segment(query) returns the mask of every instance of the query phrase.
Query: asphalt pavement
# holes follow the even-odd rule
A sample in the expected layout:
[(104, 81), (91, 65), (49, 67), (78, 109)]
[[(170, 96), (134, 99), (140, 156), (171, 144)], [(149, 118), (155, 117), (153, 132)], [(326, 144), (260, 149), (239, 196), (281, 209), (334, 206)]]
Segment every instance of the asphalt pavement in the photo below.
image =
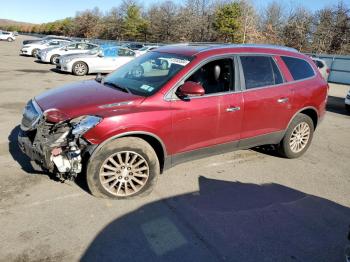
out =
[(0, 42), (0, 223), (0, 261), (228, 261), (328, 261), (344, 261), (344, 249), (350, 222), (350, 116), (344, 109), (344, 98), (350, 86), (330, 84), (330, 91), (326, 117), (317, 129), (311, 146), (303, 157), (291, 160), (280, 158), (272, 152), (253, 149), (243, 150), (178, 165), (161, 176), (154, 191), (147, 197), (126, 201), (116, 201), (94, 198), (88, 191), (83, 177), (76, 182), (59, 183), (47, 175), (36, 172), (29, 164), (28, 160), (17, 147), (16, 138), (23, 108), (27, 101), (37, 94), (49, 89), (71, 82), (94, 78), (94, 75), (81, 77), (55, 72), (53, 65), (39, 63), (33, 58), (19, 55), (22, 40), (31, 37), (19, 36), (14, 43)]

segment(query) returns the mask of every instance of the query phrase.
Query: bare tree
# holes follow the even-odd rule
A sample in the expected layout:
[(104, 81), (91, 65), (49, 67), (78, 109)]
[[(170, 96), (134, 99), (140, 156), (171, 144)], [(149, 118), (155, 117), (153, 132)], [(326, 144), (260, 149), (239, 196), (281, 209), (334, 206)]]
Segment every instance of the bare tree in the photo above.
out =
[(300, 51), (310, 51), (310, 47), (312, 39), (311, 35), (312, 21), (312, 16), (309, 11), (302, 7), (298, 7), (294, 10), (293, 10), (289, 16), (283, 29), (283, 37), (285, 45), (295, 48)]
[(264, 38), (264, 42), (267, 42), (273, 44), (284, 44), (283, 35), (283, 29), (285, 25), (286, 21), (286, 16), (284, 8), (280, 2), (274, 1), (269, 3), (266, 8), (262, 10), (260, 21), (260, 29)]

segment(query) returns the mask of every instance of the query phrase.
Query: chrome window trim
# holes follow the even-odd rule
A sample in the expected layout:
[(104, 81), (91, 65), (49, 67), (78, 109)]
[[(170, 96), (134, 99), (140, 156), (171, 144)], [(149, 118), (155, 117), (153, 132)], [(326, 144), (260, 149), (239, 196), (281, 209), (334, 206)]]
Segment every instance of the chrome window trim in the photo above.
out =
[[(239, 81), (238, 79), (239, 87), (233, 87), (240, 90), (234, 90), (227, 92), (213, 94), (196, 97), (191, 97), (191, 99), (205, 98), (207, 97), (218, 96), (235, 93), (246, 92), (267, 88), (271, 88), (278, 87), (285, 85), (293, 84), (313, 79), (317, 77), (317, 74), (314, 69), (307, 60), (291, 55), (283, 55), (275, 53), (266, 53), (262, 52), (252, 53), (253, 52), (245, 53), (240, 52), (238, 53), (231, 53), (215, 55), (208, 58), (202, 61), (188, 72), (169, 89), (165, 94), (163, 98), (166, 102), (177, 101), (183, 101), (175, 95), (175, 90), (180, 86), (184, 84), (184, 80), (191, 74), (204, 64), (213, 60), (224, 58), (228, 58), (230, 57), (236, 60), (235, 67), (235, 73), (237, 70), (237, 63), (240, 68), (239, 71)], [(275, 85), (264, 86), (256, 88), (249, 89), (245, 89), (245, 83), (243, 73), (239, 58), (237, 57), (241, 55), (243, 56), (248, 55), (263, 55), (272, 57), (281, 73), (280, 67), (275, 59), (276, 56), (282, 57), (282, 56), (294, 58), (306, 61), (311, 67), (314, 73), (314, 75), (310, 77), (298, 80), (286, 81), (283, 73), (282, 76), (285, 82)], [(237, 79), (235, 79), (236, 84)]]
[[(222, 59), (232, 59), (232, 62), (234, 67), (234, 71), (235, 73), (237, 69), (236, 68), (235, 55), (230, 53), (231, 54), (222, 54), (209, 57), (203, 60), (188, 72), (169, 89), (166, 93), (163, 98), (166, 101), (182, 101), (181, 99), (176, 96), (175, 92), (177, 88), (184, 84), (185, 79), (187, 79), (187, 78), (201, 67), (206, 64), (212, 61)], [(227, 94), (235, 93), (240, 92), (235, 90), (230, 90), (230, 91), (218, 93), (215, 93), (201, 96), (197, 96), (191, 97), (191, 99), (206, 98), (208, 97), (219, 96)], [(237, 80), (235, 78), (233, 89), (235, 89)]]
[[(252, 54), (241, 54), (237, 55), (237, 59), (239, 60), (239, 65), (242, 77), (242, 90), (243, 92), (251, 90), (256, 90), (262, 88), (267, 88), (271, 87), (280, 86), (286, 83), (288, 83), (287, 82), (284, 75), (280, 69), (280, 68), (276, 60), (276, 55), (270, 55), (260, 54), (256, 54), (250, 53)], [(245, 85), (245, 79), (243, 67), (241, 61), (241, 56), (259, 56), (268, 57), (272, 59), (272, 60), (275, 64), (282, 78), (282, 83), (278, 84), (263, 86), (255, 87), (247, 89)]]
[[(317, 76), (317, 73), (312, 65), (312, 64), (308, 63), (310, 62), (306, 60), (305, 59), (293, 56), (283, 55), (279, 55), (281, 59), (287, 68), (291, 75), (294, 81), (304, 81), (304, 80), (312, 78)], [(294, 80), (294, 78), (291, 73), (286, 63), (284, 62), (282, 57), (288, 57), (301, 60), (305, 61), (311, 68), (314, 74), (312, 74), (314, 75), (306, 78), (303, 78), (298, 80)]]

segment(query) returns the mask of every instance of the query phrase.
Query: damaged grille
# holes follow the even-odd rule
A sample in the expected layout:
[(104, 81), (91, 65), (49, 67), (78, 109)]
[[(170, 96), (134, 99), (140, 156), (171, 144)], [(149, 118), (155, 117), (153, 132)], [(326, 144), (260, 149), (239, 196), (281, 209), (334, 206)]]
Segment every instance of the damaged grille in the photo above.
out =
[(34, 100), (30, 100), (27, 104), (24, 110), (21, 125), (21, 129), (25, 131), (35, 129), (36, 125), (40, 119), (41, 115), (42, 117), (42, 112), (40, 108)]

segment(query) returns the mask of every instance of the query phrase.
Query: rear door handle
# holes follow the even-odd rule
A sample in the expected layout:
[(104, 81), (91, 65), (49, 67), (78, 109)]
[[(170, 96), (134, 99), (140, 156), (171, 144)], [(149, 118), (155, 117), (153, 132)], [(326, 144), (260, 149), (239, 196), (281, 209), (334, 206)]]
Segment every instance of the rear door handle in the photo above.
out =
[(232, 112), (241, 110), (240, 109), (240, 107), (230, 107), (225, 110), (228, 112)]
[(279, 103), (285, 103), (289, 101), (289, 98), (280, 98), (276, 101)]

